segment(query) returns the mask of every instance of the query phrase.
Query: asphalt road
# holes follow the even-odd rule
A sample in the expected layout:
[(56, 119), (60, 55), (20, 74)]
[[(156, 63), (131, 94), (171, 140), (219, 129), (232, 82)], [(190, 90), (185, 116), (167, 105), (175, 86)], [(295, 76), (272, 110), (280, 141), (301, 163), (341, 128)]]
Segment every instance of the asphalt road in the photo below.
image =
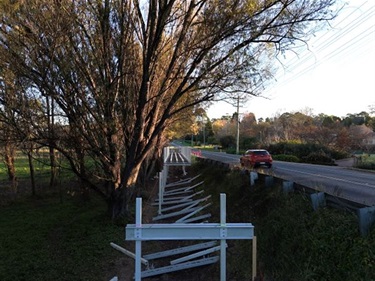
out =
[[(286, 162), (278, 161), (274, 161), (272, 169), (263, 168), (258, 170), (259, 172), (294, 182), (326, 193), (344, 199), (368, 206), (375, 206), (375, 173), (363, 171), (346, 167), (318, 165)], [(229, 164), (239, 165), (239, 155), (234, 155), (218, 152), (201, 151), (201, 156), (207, 158)]]

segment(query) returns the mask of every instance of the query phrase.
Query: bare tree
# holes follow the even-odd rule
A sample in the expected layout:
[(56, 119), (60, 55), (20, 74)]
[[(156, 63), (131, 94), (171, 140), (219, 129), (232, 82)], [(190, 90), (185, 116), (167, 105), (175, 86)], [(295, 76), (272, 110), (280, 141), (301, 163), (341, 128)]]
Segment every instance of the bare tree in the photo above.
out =
[(17, 187), (17, 181), (15, 165), (15, 157), (17, 145), (17, 139), (12, 124), (12, 120), (16, 117), (12, 109), (14, 105), (14, 94), (16, 90), (15, 85), (15, 81), (13, 73), (4, 69), (0, 69), (0, 99), (1, 103), (0, 112), (0, 146), (0, 155), (3, 156), (5, 167), (6, 165), (9, 180), (12, 184), (13, 190), (16, 191)]
[[(17, 191), (17, 182), (15, 162), (15, 157), (17, 150), (23, 151), (28, 156), (29, 164), (32, 195), (36, 195), (36, 190), (35, 177), (33, 163), (33, 153), (35, 149), (35, 135), (29, 126), (31, 118), (35, 119), (43, 111), (40, 111), (39, 103), (31, 100), (27, 102), (23, 102), (23, 91), (24, 85), (7, 68), (3, 67), (0, 70), (0, 124), (1, 135), (0, 140), (2, 153), (4, 157), (4, 161), (7, 167), (9, 180), (13, 183), (14, 190)], [(40, 124), (42, 122), (35, 122)]]
[[(38, 132), (40, 141), (64, 154), (70, 162), (73, 170), (89, 188), (93, 189), (107, 201), (112, 217), (124, 214), (132, 187), (136, 184), (141, 166), (169, 124), (169, 120), (187, 108), (208, 101), (223, 93), (241, 90), (254, 95), (261, 82), (268, 77), (269, 70), (263, 64), (263, 60), (271, 50), (278, 52), (291, 47), (294, 42), (304, 39), (316, 27), (315, 23), (332, 19), (331, 8), (335, 0), (277, 0), (269, 1), (241, 0), (228, 1), (206, 0), (151, 0), (147, 1), (131, 0), (82, 0), (70, 1), (29, 0), (14, 11), (3, 15), (0, 27), (0, 56), (2, 64), (7, 64), (17, 76), (28, 81), (32, 86), (25, 93), (30, 96), (54, 100), (56, 115), (61, 117), (61, 134), (45, 133), (38, 124), (30, 124)], [(81, 160), (83, 156), (92, 158), (100, 169), (100, 173), (95, 174), (106, 183), (107, 189), (101, 187)], [(242, 85), (252, 85), (245, 89)]]

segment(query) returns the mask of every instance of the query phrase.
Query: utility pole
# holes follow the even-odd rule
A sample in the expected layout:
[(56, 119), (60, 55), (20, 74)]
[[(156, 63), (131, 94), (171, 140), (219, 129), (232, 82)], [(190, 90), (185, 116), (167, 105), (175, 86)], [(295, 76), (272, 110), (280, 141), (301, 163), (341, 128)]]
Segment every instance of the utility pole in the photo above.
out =
[(239, 105), (240, 97), (238, 94), (237, 101), (237, 126), (236, 130), (237, 128), (236, 141), (236, 153), (238, 156), (239, 152), (239, 127), (240, 123), (239, 114)]
[(206, 141), (206, 133), (205, 128), (206, 122), (205, 124), (205, 119), (203, 119), (203, 147), (205, 147)]

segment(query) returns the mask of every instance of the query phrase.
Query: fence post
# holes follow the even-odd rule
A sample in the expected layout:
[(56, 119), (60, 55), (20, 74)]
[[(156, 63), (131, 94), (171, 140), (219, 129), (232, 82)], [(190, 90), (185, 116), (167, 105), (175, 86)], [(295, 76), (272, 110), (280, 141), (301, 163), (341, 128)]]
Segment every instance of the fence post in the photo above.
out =
[[(136, 253), (135, 262), (135, 281), (141, 281), (141, 250), (142, 244), (141, 239), (138, 239), (137, 239), (135, 243), (135, 249)], [(142, 198), (136, 198), (136, 226), (139, 227), (142, 225)], [(141, 234), (141, 233), (136, 230), (136, 237), (140, 238)]]
[(250, 171), (250, 184), (252, 187), (255, 183), (255, 180), (259, 179), (258, 178), (258, 173), (256, 172)]
[(252, 246), (252, 281), (256, 281), (255, 280), (257, 273), (256, 267), (257, 261), (257, 237), (255, 236), (253, 237)]
[[(220, 240), (220, 264), (221, 262), (220, 269), (220, 279), (221, 281), (225, 281), (226, 279), (226, 234), (224, 228), (222, 230), (222, 231), (221, 235), (223, 239)], [(222, 193), (220, 195), (220, 222), (222, 228), (226, 226), (226, 194)]]
[(310, 195), (311, 200), (312, 202), (312, 206), (315, 212), (319, 207), (322, 207), (326, 205), (325, 196), (324, 192), (320, 192), (318, 193), (314, 193)]
[(164, 175), (163, 171), (161, 172), (159, 172), (159, 198), (158, 211), (158, 215), (161, 215), (161, 210), (163, 197), (164, 187), (165, 187), (164, 182)]
[(287, 194), (293, 191), (294, 186), (294, 182), (290, 181), (283, 181), (283, 193), (286, 194)]
[(366, 236), (368, 234), (371, 227), (374, 224), (375, 220), (375, 206), (370, 206), (372, 207), (366, 207), (358, 209), (357, 214), (358, 212), (359, 226), (360, 232), (362, 236)]
[(274, 179), (273, 176), (266, 176), (265, 179), (265, 186), (268, 187), (272, 187), (274, 183)]

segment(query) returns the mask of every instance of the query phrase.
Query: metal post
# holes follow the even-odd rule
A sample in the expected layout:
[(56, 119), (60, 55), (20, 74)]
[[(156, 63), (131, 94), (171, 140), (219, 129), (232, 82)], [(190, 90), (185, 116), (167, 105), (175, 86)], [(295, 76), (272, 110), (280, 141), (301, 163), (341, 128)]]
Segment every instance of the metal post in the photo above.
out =
[(163, 197), (163, 193), (164, 185), (163, 187), (164, 181), (164, 175), (163, 171), (161, 172), (159, 172), (159, 199), (158, 214), (161, 215), (162, 201)]
[[(135, 243), (135, 269), (135, 281), (141, 281), (141, 246), (142, 244), (141, 239), (137, 239)], [(136, 198), (136, 226), (139, 227), (142, 225), (142, 198)], [(142, 235), (138, 231), (136, 236)]]
[(205, 122), (204, 117), (202, 117), (203, 131), (203, 147), (205, 147)]
[(256, 236), (254, 236), (252, 240), (253, 240), (252, 243), (252, 281), (256, 281), (255, 280), (257, 273), (256, 269), (257, 259), (257, 243)]
[[(224, 238), (220, 240), (220, 279), (221, 281), (225, 281), (226, 279), (226, 233), (223, 232), (221, 236)], [(222, 193), (220, 195), (220, 223), (222, 227), (226, 227), (226, 194)]]
[(237, 100), (237, 126), (236, 130), (237, 128), (236, 141), (236, 153), (238, 156), (239, 152), (239, 126), (240, 122), (239, 117), (239, 104), (240, 98), (238, 95)]

